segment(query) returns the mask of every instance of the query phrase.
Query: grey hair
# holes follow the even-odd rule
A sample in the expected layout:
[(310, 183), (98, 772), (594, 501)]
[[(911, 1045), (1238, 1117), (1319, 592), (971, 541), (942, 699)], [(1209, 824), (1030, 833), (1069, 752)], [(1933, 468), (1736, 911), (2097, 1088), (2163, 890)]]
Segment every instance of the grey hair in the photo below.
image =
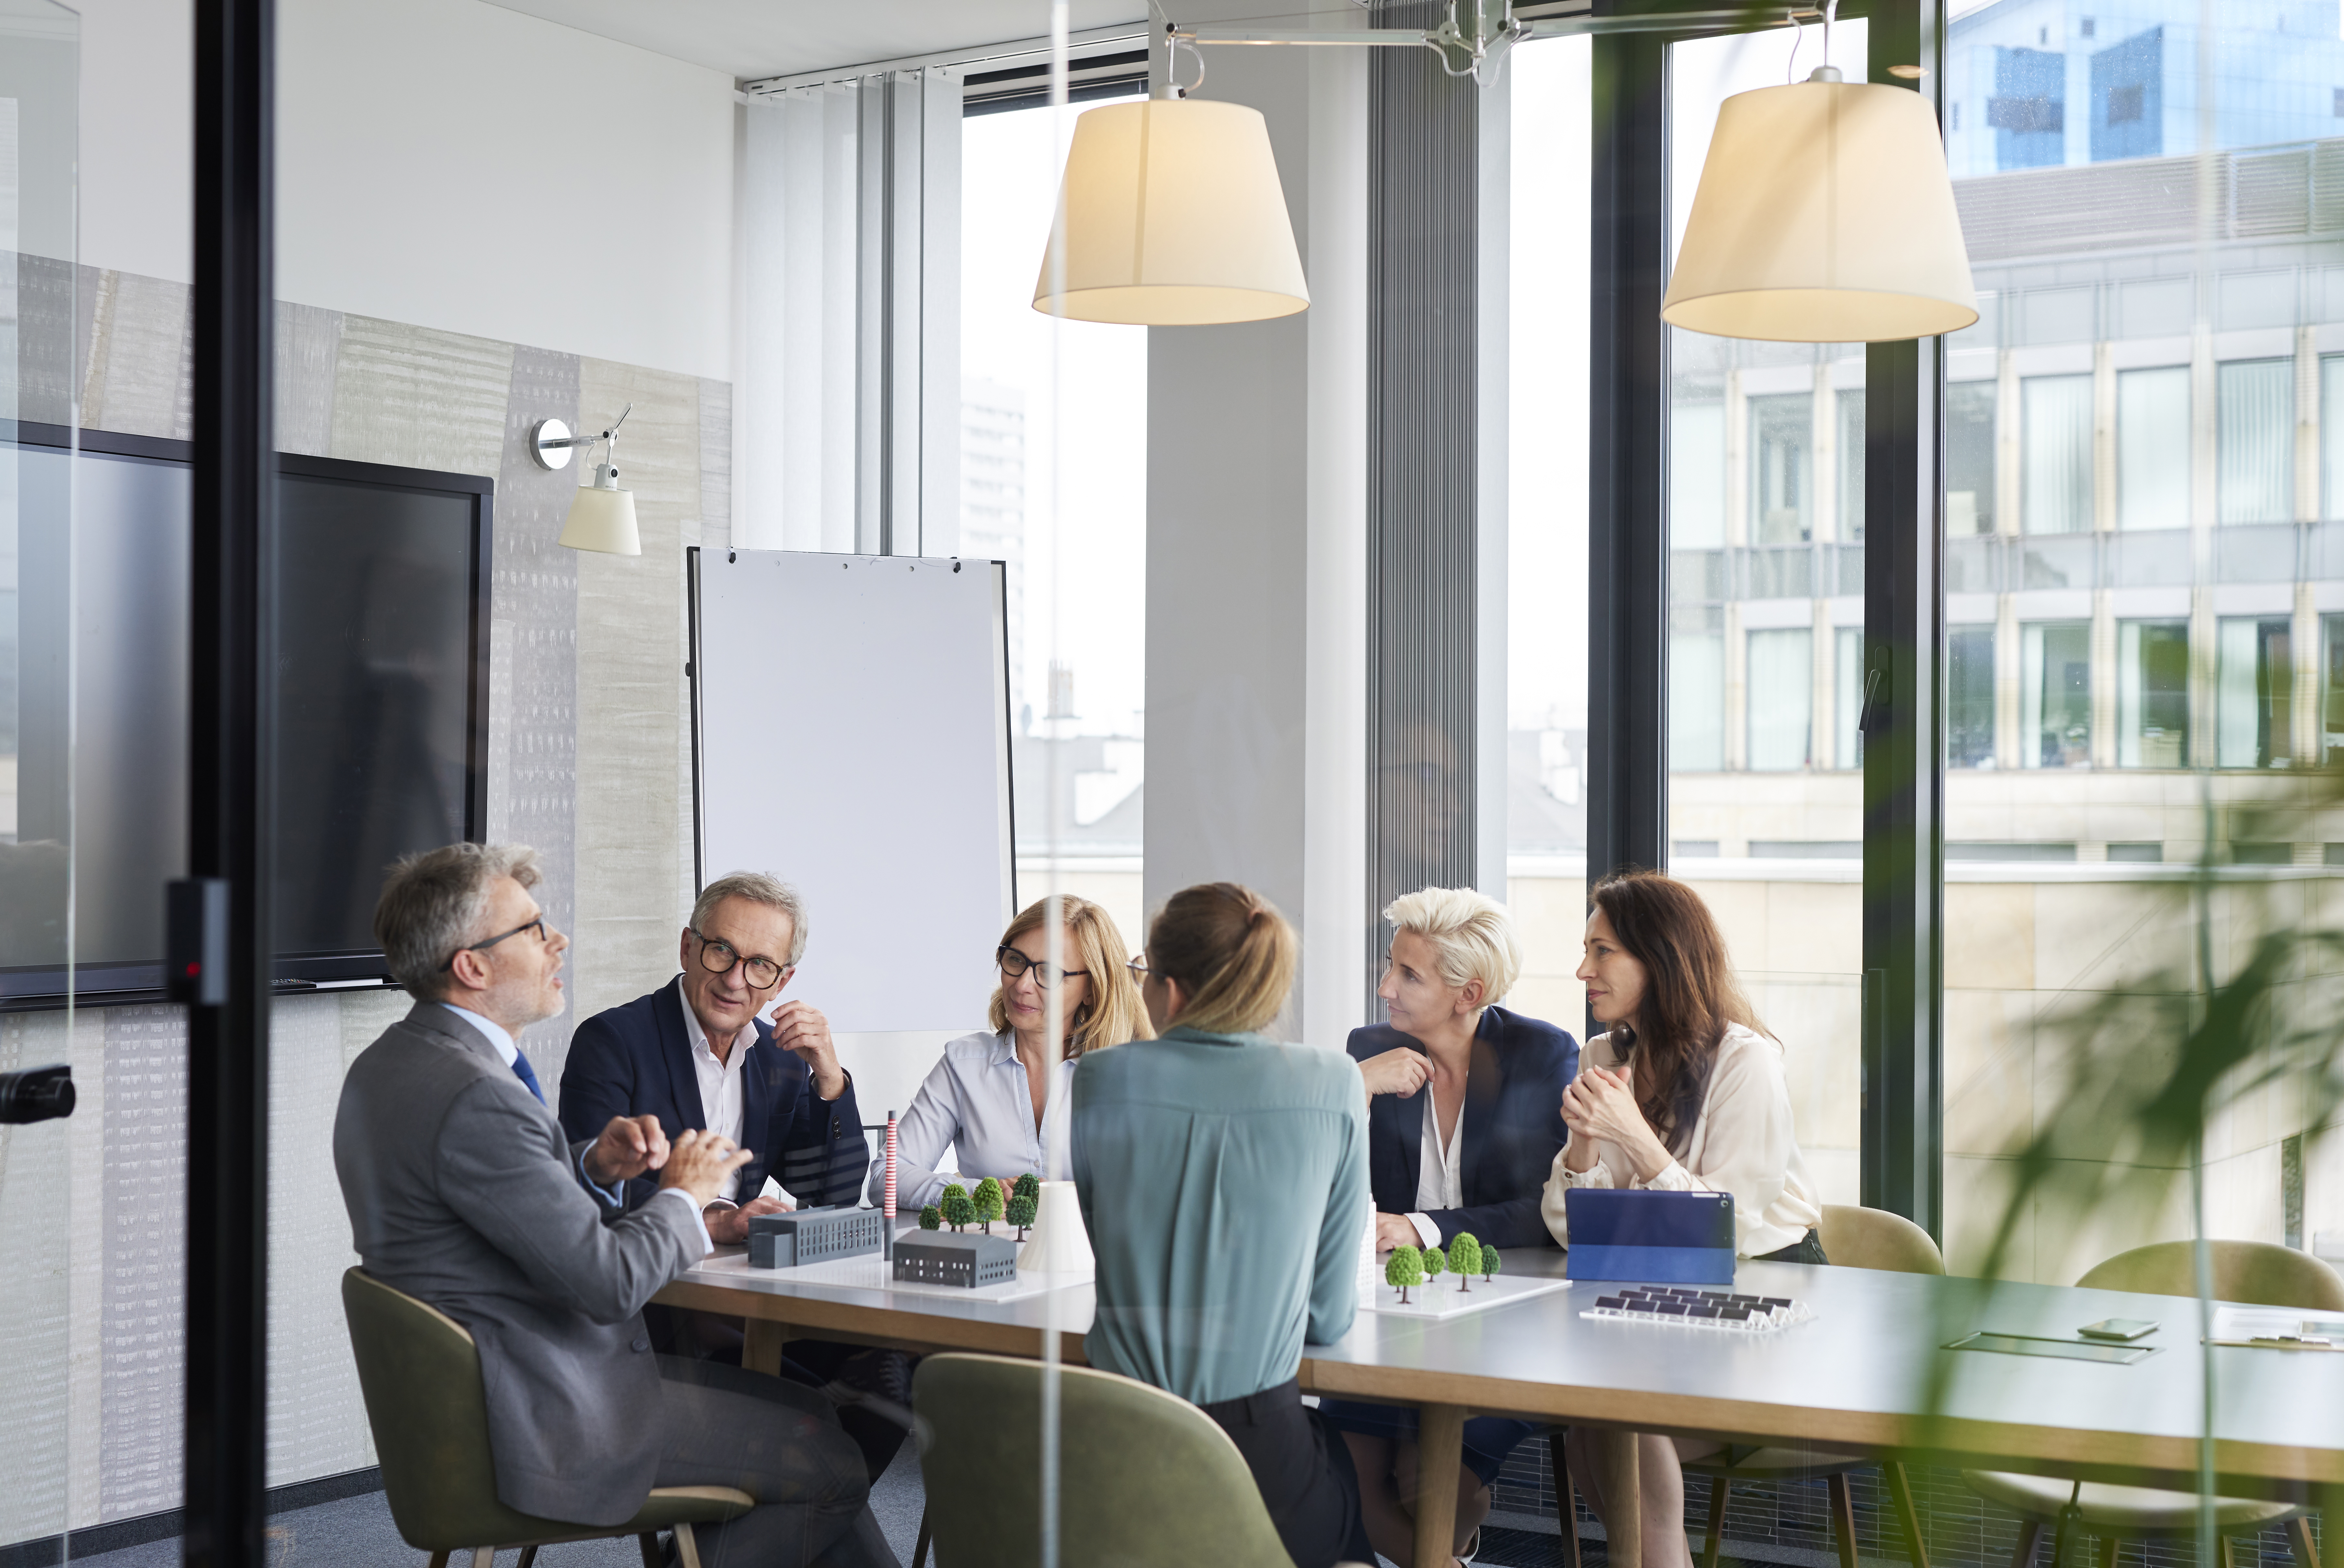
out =
[(508, 876), (525, 889), (537, 887), (541, 876), (536, 850), (527, 846), (458, 843), (406, 856), (390, 868), (378, 901), (372, 926), (394, 979), (413, 996), (436, 1000), (446, 988), (442, 969), (468, 941), (481, 940), (494, 882)]
[(789, 918), (792, 927), (791, 947), (784, 964), (793, 970), (802, 959), (808, 939), (808, 924), (803, 898), (793, 886), (764, 873), (735, 870), (708, 884), (701, 892), (691, 911), (690, 925), (697, 931), (722, 901), (729, 898), (741, 898), (779, 910)]

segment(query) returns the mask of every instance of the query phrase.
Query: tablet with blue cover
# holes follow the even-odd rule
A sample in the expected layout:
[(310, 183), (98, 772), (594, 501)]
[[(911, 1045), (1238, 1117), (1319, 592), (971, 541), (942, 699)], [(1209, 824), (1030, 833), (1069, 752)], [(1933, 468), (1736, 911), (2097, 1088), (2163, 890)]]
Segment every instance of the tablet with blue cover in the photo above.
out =
[(1567, 1278), (1575, 1281), (1614, 1281), (1672, 1284), (1731, 1284), (1735, 1275), (1735, 1233), (1733, 1200), (1728, 1193), (1571, 1189), (1565, 1195), (1568, 1235)]

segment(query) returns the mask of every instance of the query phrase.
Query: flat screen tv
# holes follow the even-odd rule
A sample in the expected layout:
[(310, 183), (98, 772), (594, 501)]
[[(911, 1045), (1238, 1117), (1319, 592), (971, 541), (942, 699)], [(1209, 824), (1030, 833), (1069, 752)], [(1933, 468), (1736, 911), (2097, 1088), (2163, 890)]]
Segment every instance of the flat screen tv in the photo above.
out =
[[(66, 992), (68, 864), (72, 901), (72, 990), (82, 1004), (154, 1000), (162, 990), (163, 885), (186, 870), (192, 453), (187, 444), (86, 431), (69, 455), (62, 428), (18, 424), (0, 447), (0, 1010), (57, 1005)], [(410, 850), (485, 836), (492, 481), (479, 477), (284, 454), (278, 463), (275, 915), (279, 989), (382, 983), (386, 971), (369, 926), (383, 869)]]

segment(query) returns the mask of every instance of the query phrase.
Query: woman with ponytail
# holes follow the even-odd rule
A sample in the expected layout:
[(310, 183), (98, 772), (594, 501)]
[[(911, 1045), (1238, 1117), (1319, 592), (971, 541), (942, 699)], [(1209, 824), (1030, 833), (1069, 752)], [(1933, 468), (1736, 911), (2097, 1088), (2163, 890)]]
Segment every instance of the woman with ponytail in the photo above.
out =
[[(1555, 1160), (1542, 1199), (1542, 1218), (1557, 1241), (1568, 1248), (1566, 1193), (1574, 1187), (1725, 1192), (1733, 1195), (1739, 1255), (1776, 1261), (1825, 1263), (1816, 1230), (1822, 1212), (1798, 1149), (1781, 1043), (1763, 1030), (1733, 974), (1722, 935), (1706, 906), (1689, 887), (1660, 872), (1638, 871), (1609, 877), (1593, 890), (1580, 970), (1591, 1017), (1609, 1030), (1589, 1041), (1579, 1077), (1566, 1089), (1561, 1109), (1571, 1140)], [(1719, 1445), (1645, 1434), (1639, 1439), (1643, 1543), (1649, 1568), (1691, 1568), (1682, 1523), (1682, 1459), (1704, 1457)], [(1600, 1517), (1614, 1505), (1598, 1451), (1573, 1432), (1566, 1444), (1571, 1475)]]
[(1086, 1343), (1090, 1365), (1143, 1381), (1195, 1402), (1229, 1434), (1247, 1462), (1296, 1568), (1372, 1561), (1349, 1449), (1302, 1402), (1297, 1378), (1304, 1342), (1330, 1343), (1350, 1328), (1369, 1206), (1367, 1104), (1360, 1074), (1346, 1054), (1278, 1042), (1264, 1032), (1283, 1010), (1298, 963), (1294, 931), (1267, 900), (1238, 884), (1215, 882), (1174, 894), (1151, 927), (1144, 953), (1132, 966), (1158, 1038), (1083, 1056), (1072, 1075), (1072, 1175), (1096, 1254), (1096, 1316)]

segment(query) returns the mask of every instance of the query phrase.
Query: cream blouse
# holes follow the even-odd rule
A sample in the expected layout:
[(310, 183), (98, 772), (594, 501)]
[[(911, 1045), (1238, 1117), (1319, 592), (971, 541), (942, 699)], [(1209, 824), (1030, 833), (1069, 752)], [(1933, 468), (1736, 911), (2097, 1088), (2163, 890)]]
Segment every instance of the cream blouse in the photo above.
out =
[[(1820, 1208), (1797, 1145), (1781, 1044), (1745, 1027), (1733, 1024), (1721, 1041), (1701, 1110), (1685, 1152), (1647, 1182), (1635, 1180), (1631, 1161), (1614, 1142), (1600, 1141), (1596, 1164), (1581, 1174), (1565, 1169), (1566, 1151), (1556, 1155), (1542, 1198), (1541, 1217), (1559, 1244), (1568, 1247), (1565, 1193), (1573, 1187), (1728, 1192), (1734, 1197), (1738, 1255), (1755, 1257), (1797, 1243), (1820, 1220)], [(1609, 1033), (1588, 1041), (1585, 1062), (1616, 1070), (1620, 1061)]]

